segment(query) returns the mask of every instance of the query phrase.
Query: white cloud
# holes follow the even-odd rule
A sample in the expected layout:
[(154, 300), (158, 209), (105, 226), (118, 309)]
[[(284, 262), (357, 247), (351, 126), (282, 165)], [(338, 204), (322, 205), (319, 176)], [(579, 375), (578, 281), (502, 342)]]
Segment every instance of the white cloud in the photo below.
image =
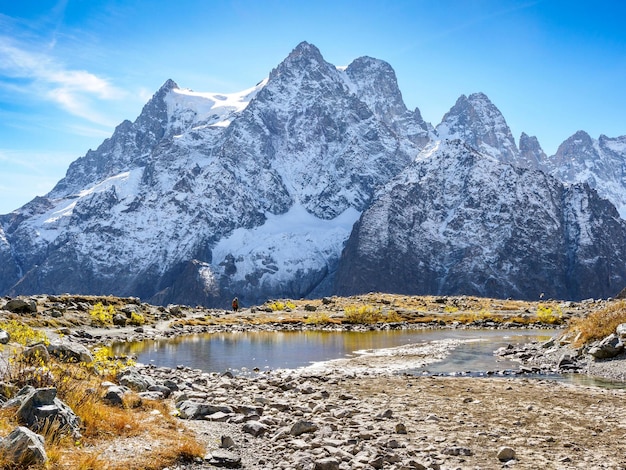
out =
[(109, 126), (114, 125), (106, 117), (95, 111), (94, 100), (120, 100), (126, 97), (127, 93), (111, 84), (108, 80), (86, 71), (69, 69), (50, 55), (30, 50), (25, 45), (16, 45), (12, 39), (5, 36), (0, 36), (0, 74), (15, 79), (28, 79), (27, 85), (20, 85), (21, 92), (34, 93), (43, 98), (55, 103), (67, 112), (95, 123)]

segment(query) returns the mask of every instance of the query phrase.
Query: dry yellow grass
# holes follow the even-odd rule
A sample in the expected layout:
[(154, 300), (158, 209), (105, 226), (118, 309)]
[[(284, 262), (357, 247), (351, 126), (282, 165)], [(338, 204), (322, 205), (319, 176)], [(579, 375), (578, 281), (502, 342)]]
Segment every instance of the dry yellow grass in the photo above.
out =
[[(101, 400), (105, 390), (100, 386), (105, 377), (96, 375), (87, 365), (59, 363), (53, 360), (44, 367), (48, 382), (44, 385), (57, 387), (57, 397), (66, 403), (80, 419), (82, 437), (78, 442), (52, 425), (40, 431), (45, 437), (48, 462), (40, 468), (48, 470), (61, 469), (109, 469), (113, 470), (130, 469), (157, 469), (174, 464), (179, 461), (187, 461), (204, 455), (205, 449), (193, 436), (181, 432), (180, 421), (170, 415), (167, 405), (163, 401), (144, 400), (132, 393), (125, 397), (124, 406), (112, 406)], [(38, 376), (37, 368), (22, 368), (19, 361), (11, 361), (7, 373), (18, 383), (28, 383)], [(19, 424), (16, 419), (15, 410), (0, 410), (0, 436), (6, 435)], [(104, 457), (106, 449), (114, 448), (135, 439), (137, 449), (146, 449), (119, 455)], [(12, 462), (3, 461), (0, 455), (0, 469), (12, 469)]]
[(576, 347), (596, 340), (601, 339), (615, 332), (618, 325), (622, 323), (626, 323), (626, 301), (621, 300), (616, 302), (611, 303), (602, 309), (591, 313), (585, 317), (573, 320), (569, 329), (576, 337)]

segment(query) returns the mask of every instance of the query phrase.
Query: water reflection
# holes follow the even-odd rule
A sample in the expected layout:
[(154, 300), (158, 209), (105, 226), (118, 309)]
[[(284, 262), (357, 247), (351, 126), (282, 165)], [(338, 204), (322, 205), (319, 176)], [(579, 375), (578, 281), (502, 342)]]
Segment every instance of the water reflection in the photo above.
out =
[[(520, 344), (532, 341), (544, 341), (556, 334), (553, 330), (395, 330), (389, 331), (346, 332), (311, 331), (291, 332), (249, 332), (219, 333), (185, 336), (174, 338), (113, 345), (115, 353), (136, 355), (140, 363), (152, 363), (158, 366), (174, 367), (183, 365), (209, 372), (222, 372), (226, 370), (277, 369), (282, 368), (293, 369), (317, 363), (390, 349), (390, 357), (394, 354), (393, 348), (418, 346), (431, 342), (440, 342), (446, 340), (458, 340), (461, 344), (443, 361), (408, 372), (423, 373), (425, 369), (432, 373), (444, 373), (498, 369), (507, 368), (493, 354), (494, 350), (508, 344)], [(516, 363), (509, 363), (508, 367), (517, 367)]]

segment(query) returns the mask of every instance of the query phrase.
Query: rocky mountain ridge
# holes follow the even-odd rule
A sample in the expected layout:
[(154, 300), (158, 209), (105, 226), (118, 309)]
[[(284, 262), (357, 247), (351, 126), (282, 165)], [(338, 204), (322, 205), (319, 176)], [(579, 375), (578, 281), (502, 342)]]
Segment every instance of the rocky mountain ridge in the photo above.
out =
[(624, 249), (626, 245), (626, 225), (613, 206), (585, 184), (566, 186), (543, 172), (504, 163), (482, 154), (461, 140), (437, 142), (427, 148), (401, 173), (378, 192), (369, 208), (362, 214), (346, 245), (338, 271), (336, 290), (341, 296), (377, 290), (405, 293), (446, 295), (460, 293), (501, 298), (511, 297), (523, 299), (554, 298), (579, 299), (596, 296), (608, 297), (617, 293), (626, 280)]
[[(436, 128), (424, 121), (419, 111), (406, 109), (393, 69), (385, 62), (367, 57), (358, 58), (345, 68), (326, 63), (317, 47), (303, 42), (257, 86), (236, 94), (199, 93), (180, 88), (171, 80), (166, 81), (134, 122), (124, 121), (102, 145), (71, 164), (66, 175), (47, 196), (36, 199), (0, 219), (0, 293), (81, 293), (137, 296), (154, 303), (178, 303), (222, 306), (235, 294), (244, 302), (257, 303), (271, 297), (304, 297), (335, 293), (335, 278), (344, 244), (352, 232), (352, 225), (369, 206), (375, 191), (403, 173), (426, 145), (445, 139), (460, 139), (496, 161), (541, 170), (574, 181), (585, 181), (619, 206), (626, 187), (617, 176), (625, 138), (600, 138), (602, 144), (590, 145), (596, 153), (582, 153), (579, 160), (570, 157), (574, 147), (568, 146), (554, 157), (546, 157), (536, 139), (522, 134), (519, 150), (502, 114), (482, 92), (461, 97)], [(609, 209), (594, 203), (589, 216), (619, 226)], [(591, 293), (604, 293), (620, 282), (621, 269), (609, 285)], [(521, 295), (522, 288), (498, 289), (498, 295)], [(605, 163), (585, 166), (584, 160), (601, 154)], [(355, 269), (345, 251), (341, 271)], [(488, 259), (476, 258), (475, 264), (489, 270)], [(525, 212), (522, 201), (509, 201), (511, 206)], [(494, 204), (505, 195), (493, 193)], [(615, 254), (602, 251), (605, 258)]]

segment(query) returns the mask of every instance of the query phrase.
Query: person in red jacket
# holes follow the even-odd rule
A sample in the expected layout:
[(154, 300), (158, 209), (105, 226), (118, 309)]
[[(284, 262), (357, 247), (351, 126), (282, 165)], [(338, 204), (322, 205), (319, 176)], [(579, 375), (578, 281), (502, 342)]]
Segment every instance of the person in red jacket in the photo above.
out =
[(239, 308), (239, 304), (238, 299), (236, 296), (232, 301), (232, 310), (235, 312), (237, 312)]

